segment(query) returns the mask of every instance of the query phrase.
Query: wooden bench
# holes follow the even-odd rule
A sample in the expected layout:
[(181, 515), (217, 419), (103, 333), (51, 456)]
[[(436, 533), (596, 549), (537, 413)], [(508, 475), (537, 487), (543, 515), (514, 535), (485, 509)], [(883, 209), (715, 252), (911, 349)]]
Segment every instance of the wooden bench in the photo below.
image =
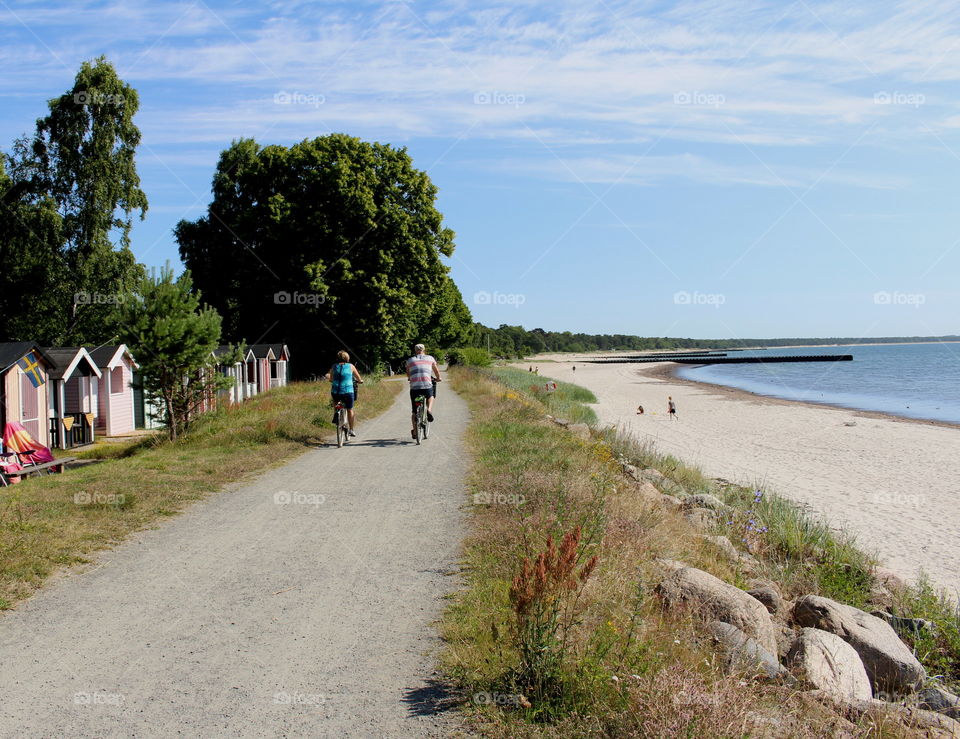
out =
[(47, 462), (35, 465), (31, 464), (13, 472), (7, 473), (0, 471), (0, 481), (5, 487), (11, 478), (21, 478), (47, 471), (55, 467), (60, 467), (68, 463), (75, 461), (77, 457), (64, 457)]

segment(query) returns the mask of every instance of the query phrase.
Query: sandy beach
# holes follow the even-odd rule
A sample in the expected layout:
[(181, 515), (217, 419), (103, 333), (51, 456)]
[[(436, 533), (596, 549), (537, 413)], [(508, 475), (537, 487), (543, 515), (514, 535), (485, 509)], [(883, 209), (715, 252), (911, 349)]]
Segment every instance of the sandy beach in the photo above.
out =
[[(601, 423), (619, 426), (656, 445), (657, 449), (702, 468), (707, 474), (779, 494), (803, 504), (830, 523), (855, 535), (861, 546), (906, 579), (914, 579), (923, 570), (935, 584), (957, 595), (960, 590), (960, 453), (960, 428), (934, 423), (898, 419), (876, 414), (764, 397), (738, 390), (671, 378), (673, 363), (600, 365), (581, 363), (586, 358), (567, 355), (541, 355), (540, 375), (584, 385), (595, 393), (599, 401), (595, 408)], [(677, 403), (677, 420), (671, 420), (666, 412), (668, 395)], [(639, 404), (644, 405), (645, 415), (635, 414)]]

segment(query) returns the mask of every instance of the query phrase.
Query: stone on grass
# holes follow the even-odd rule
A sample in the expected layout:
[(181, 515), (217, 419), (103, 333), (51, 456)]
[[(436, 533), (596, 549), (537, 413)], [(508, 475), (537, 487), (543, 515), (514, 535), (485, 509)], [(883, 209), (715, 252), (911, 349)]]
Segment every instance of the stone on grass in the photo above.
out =
[(937, 686), (931, 686), (921, 690), (919, 694), (919, 708), (943, 714), (953, 719), (960, 719), (960, 698), (946, 690)]
[(725, 659), (724, 665), (727, 673), (750, 673), (770, 680), (785, 679), (789, 676), (788, 671), (781, 666), (777, 657), (735, 626), (719, 621), (709, 623), (707, 628), (720, 647)]
[(656, 484), (665, 479), (664, 475), (657, 470), (653, 468), (646, 468), (641, 473), (644, 478)]
[(692, 508), (706, 508), (718, 512), (724, 512), (729, 510), (729, 506), (713, 495), (704, 493), (691, 494), (685, 501), (686, 506)]
[(803, 628), (788, 653), (788, 662), (798, 668), (810, 684), (845, 703), (855, 700), (868, 700), (872, 698), (871, 684), (861, 659), (852, 646), (834, 634), (812, 628)]
[(735, 561), (740, 558), (740, 553), (728, 538), (722, 535), (706, 535), (702, 538), (711, 543), (722, 552), (730, 559)]
[(590, 430), (588, 425), (584, 423), (579, 423), (575, 424), (567, 425), (568, 430), (575, 434), (577, 436), (585, 440), (590, 440), (591, 438)]
[(695, 527), (704, 530), (714, 529), (718, 524), (719, 520), (716, 513), (710, 509), (702, 508), (694, 508), (685, 511), (683, 515), (685, 519)]
[(759, 602), (740, 589), (723, 581), (708, 573), (691, 567), (675, 570), (657, 586), (657, 592), (668, 606), (688, 606), (710, 620), (718, 620), (735, 626), (754, 639), (769, 652), (776, 653), (777, 645), (775, 629), (769, 614)]
[(873, 610), (871, 614), (885, 621), (899, 634), (903, 633), (916, 635), (922, 632), (927, 632), (931, 634), (935, 634), (937, 628), (935, 623), (925, 619), (900, 617), (881, 610)]
[(785, 612), (785, 604), (782, 597), (775, 587), (766, 584), (762, 584), (751, 588), (748, 593), (762, 603), (771, 615), (776, 616), (782, 616)]
[(682, 506), (682, 501), (678, 498), (671, 495), (665, 494), (661, 494), (660, 498), (662, 503), (668, 505), (668, 507), (679, 508)]
[(864, 611), (820, 596), (806, 595), (797, 600), (793, 609), (793, 620), (797, 625), (817, 628), (841, 637), (857, 651), (869, 677), (875, 693), (900, 694), (913, 692), (920, 686), (926, 675), (924, 668), (888, 623)]

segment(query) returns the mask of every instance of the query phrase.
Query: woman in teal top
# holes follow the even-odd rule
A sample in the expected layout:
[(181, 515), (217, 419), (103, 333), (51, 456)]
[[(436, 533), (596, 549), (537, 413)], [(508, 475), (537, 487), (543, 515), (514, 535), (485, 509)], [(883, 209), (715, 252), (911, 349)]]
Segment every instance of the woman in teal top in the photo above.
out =
[(354, 403), (356, 398), (356, 389), (355, 384), (362, 384), (363, 380), (354, 366), (349, 361), (349, 354), (345, 351), (339, 351), (338, 356), (340, 361), (332, 366), (325, 378), (331, 382), (331, 395), (334, 402), (340, 401), (347, 410), (350, 429), (349, 436), (357, 436), (354, 429), (355, 423)]

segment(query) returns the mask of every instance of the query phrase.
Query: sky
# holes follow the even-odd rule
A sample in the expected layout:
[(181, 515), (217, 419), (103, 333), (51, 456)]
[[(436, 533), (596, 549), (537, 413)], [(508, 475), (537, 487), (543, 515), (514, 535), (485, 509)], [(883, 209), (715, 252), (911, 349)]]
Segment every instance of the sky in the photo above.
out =
[(131, 233), (134, 255), (147, 266), (181, 265), (172, 229), (178, 221), (204, 215), (218, 154), (238, 137), (285, 145), (336, 131), (405, 148), (439, 188), (438, 207), (458, 237), (449, 267), (476, 321), (554, 330), (709, 338), (960, 334), (960, 208), (960, 4), (942, 2), (701, 0), (677, 3), (575, 0), (324, 2), (300, 1), (0, 0), (0, 150), (31, 130), (49, 100), (70, 88), (81, 63), (104, 54), (140, 95), (138, 169), (151, 207)]

